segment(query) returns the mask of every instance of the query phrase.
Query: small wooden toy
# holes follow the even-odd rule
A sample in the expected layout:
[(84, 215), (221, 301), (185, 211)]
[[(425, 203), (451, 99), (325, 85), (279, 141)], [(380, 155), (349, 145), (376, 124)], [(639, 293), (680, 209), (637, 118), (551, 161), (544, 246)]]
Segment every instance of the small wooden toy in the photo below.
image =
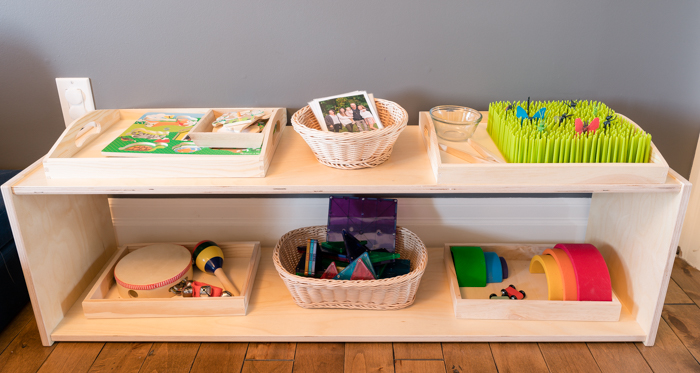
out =
[(602, 255), (594, 245), (588, 244), (581, 244), (559, 243), (553, 248), (563, 250), (568, 256), (574, 269), (577, 286), (577, 300), (582, 301), (612, 301), (612, 292), (611, 281), (607, 265)]
[(192, 258), (188, 249), (180, 245), (164, 243), (147, 246), (129, 253), (118, 262), (114, 270), (114, 275), (119, 293), (122, 298), (166, 298), (174, 295), (169, 289), (184, 278), (193, 279)]
[(520, 290), (518, 291), (515, 286), (511, 284), (506, 288), (501, 290), (501, 295), (503, 296), (507, 296), (511, 299), (516, 300), (521, 300), (525, 298), (526, 297), (526, 293), (524, 291)]
[(241, 133), (257, 133), (262, 132), (262, 127), (259, 125), (252, 125), (242, 130)]
[(512, 299), (511, 298), (507, 296), (498, 296), (497, 294), (493, 293), (489, 296), (489, 299), (510, 300), (508, 299)]
[(503, 272), (501, 264), (499, 257), (496, 253), (492, 252), (484, 252), (485, 263), (486, 269), (487, 278), (486, 283), (499, 283), (503, 281)]
[(483, 250), (479, 247), (458, 246), (454, 246), (450, 248), (453, 257), (457, 279), (460, 287), (485, 287), (487, 283), (487, 275), (485, 258)]
[(543, 255), (549, 254), (554, 258), (558, 266), (563, 282), (563, 301), (574, 301), (578, 300), (577, 283), (575, 271), (568, 254), (561, 249), (546, 249), (543, 253)]
[(203, 148), (198, 146), (193, 142), (181, 142), (181, 143), (173, 147), (172, 150), (178, 153), (194, 153), (199, 151)]
[(225, 132), (231, 132), (240, 133), (259, 120), (264, 118), (265, 114), (265, 110), (244, 110), (246, 111), (230, 112), (225, 113), (217, 118), (212, 124), (214, 132), (221, 130)]
[(543, 273), (546, 277), (548, 289), (548, 300), (564, 300), (563, 296), (564, 286), (561, 273), (558, 265), (555, 259), (550, 255), (545, 254), (541, 255), (535, 255), (531, 260), (529, 270), (530, 273)]
[(227, 290), (235, 296), (239, 296), (240, 292), (228, 278), (222, 268), (224, 258), (222, 250), (212, 241), (205, 240), (200, 242), (196, 245), (192, 256), (198, 268), (204, 272), (214, 274), (221, 282), (225, 290)]
[(499, 258), (501, 262), (502, 272), (502, 276), (504, 280), (508, 278), (509, 275), (507, 263), (506, 261), (503, 257), (499, 257)]

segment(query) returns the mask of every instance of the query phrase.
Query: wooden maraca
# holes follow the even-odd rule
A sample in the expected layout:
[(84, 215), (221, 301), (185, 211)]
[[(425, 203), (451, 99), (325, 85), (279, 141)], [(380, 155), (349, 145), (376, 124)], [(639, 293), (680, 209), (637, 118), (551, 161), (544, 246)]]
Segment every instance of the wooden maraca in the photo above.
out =
[(195, 245), (193, 253), (193, 257), (197, 267), (202, 271), (207, 273), (214, 274), (222, 284), (224, 289), (230, 292), (235, 296), (239, 296), (240, 293), (234, 284), (227, 277), (222, 268), (224, 258), (222, 250), (212, 241), (204, 240)]

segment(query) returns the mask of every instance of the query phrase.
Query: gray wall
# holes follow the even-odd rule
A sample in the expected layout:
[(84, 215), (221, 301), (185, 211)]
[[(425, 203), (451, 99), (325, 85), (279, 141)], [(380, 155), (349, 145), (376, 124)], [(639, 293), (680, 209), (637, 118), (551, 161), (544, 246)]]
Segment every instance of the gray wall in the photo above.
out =
[(490, 101), (524, 99), (530, 96), (537, 100), (582, 98), (600, 100), (630, 117), (653, 134), (653, 139), (674, 169), (688, 176), (700, 126), (700, 1), (569, 1), (435, 1), (431, 2), (383, 1), (261, 1), (255, 2), (211, 1), (78, 1), (70, 0), (37, 2), (0, 0), (0, 107), (3, 117), (0, 168), (23, 168), (47, 152), (64, 127), (54, 77), (91, 77), (97, 108), (244, 106), (285, 106), (293, 112), (311, 99), (361, 88), (398, 103), (408, 110), (411, 124), (417, 124), (417, 112), (439, 104), (461, 104), (485, 110)]

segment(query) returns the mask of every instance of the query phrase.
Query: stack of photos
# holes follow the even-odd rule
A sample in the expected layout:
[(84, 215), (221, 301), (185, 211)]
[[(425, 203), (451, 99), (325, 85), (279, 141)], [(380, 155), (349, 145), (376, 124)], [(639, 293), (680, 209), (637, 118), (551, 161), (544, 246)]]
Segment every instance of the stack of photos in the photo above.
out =
[(353, 133), (376, 130), (384, 128), (379, 118), (373, 98), (364, 91), (355, 91), (339, 95), (312, 100), (309, 104), (323, 131), (327, 131), (339, 133)]

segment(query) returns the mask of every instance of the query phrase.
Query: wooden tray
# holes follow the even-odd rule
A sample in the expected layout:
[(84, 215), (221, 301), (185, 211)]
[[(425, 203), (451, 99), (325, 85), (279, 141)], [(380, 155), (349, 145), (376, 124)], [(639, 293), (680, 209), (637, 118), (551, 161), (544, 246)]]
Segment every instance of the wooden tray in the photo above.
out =
[[(612, 302), (582, 301), (547, 301), (547, 283), (545, 274), (529, 274), (529, 263), (532, 256), (541, 254), (546, 248), (551, 248), (555, 244), (486, 244), (459, 244), (446, 244), (444, 250), (444, 259), (456, 318), (470, 319), (533, 320), (588, 321), (619, 321), (622, 306), (614, 291)], [(501, 283), (492, 283), (483, 288), (459, 287), (450, 248), (452, 246), (479, 246), (485, 251), (495, 252), (506, 259), (510, 276)], [(493, 293), (500, 295), (500, 290), (511, 284), (526, 292), (526, 298), (521, 300), (490, 300), (489, 295)]]
[[(652, 142), (651, 146), (651, 163), (482, 163), (470, 163), (439, 150), (438, 143), (466, 152), (470, 152), (470, 146), (465, 142), (453, 142), (438, 138), (429, 112), (419, 112), (419, 124), (424, 145), (426, 146), (432, 169), (438, 184), (456, 184), (520, 185), (524, 184), (547, 185), (576, 184), (661, 184), (666, 182), (669, 166)], [(503, 160), (500, 152), (486, 130), (488, 123), (488, 112), (482, 112), (483, 118), (472, 138), (476, 142)]]
[[(223, 269), (240, 291), (242, 295), (233, 297), (187, 298), (180, 297), (140, 299), (136, 298), (124, 299), (119, 296), (114, 277), (114, 268), (119, 260), (130, 252), (151, 244), (147, 243), (126, 245), (119, 248), (115, 254), (101, 272), (96, 282), (82, 303), (83, 312), (87, 318), (129, 318), (207, 316), (223, 316), (246, 315), (248, 306), (260, 259), (260, 242), (218, 243), (224, 254), (224, 262)], [(195, 280), (221, 287), (221, 283), (215, 276), (203, 272), (195, 267), (194, 274)], [(196, 243), (177, 243), (192, 250)]]
[(264, 177), (270, 164), (286, 124), (286, 108), (264, 109), (273, 111), (269, 121), (262, 133), (263, 139), (260, 155), (170, 155), (136, 154), (131, 157), (109, 157), (102, 154), (102, 150), (143, 114), (149, 112), (199, 113), (212, 115), (216, 112), (240, 110), (235, 108), (221, 109), (164, 109), (131, 109), (99, 110), (88, 113), (71, 124), (63, 133), (43, 160), (46, 177), (52, 179), (81, 178), (169, 178)]
[[(263, 143), (265, 134), (264, 131), (257, 133), (212, 132), (213, 127), (212, 124), (215, 120), (229, 110), (215, 109), (208, 113), (194, 126), (189, 135), (193, 142), (199, 146), (217, 148), (255, 148), (260, 147)], [(273, 117), (277, 111), (286, 109), (265, 109), (265, 116)], [(238, 111), (243, 110), (250, 110), (254, 108), (249, 108), (245, 109), (237, 109)]]

